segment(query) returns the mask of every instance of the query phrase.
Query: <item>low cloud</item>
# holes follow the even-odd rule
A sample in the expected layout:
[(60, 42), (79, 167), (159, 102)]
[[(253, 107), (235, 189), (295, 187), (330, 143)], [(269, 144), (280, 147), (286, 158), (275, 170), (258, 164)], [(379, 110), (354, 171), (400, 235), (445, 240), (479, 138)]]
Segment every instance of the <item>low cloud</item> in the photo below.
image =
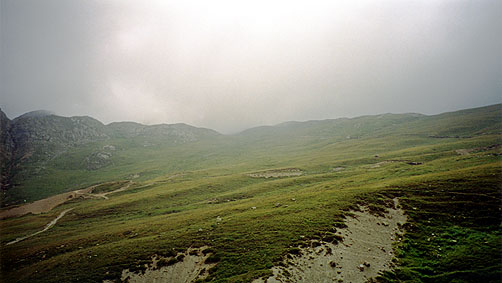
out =
[(215, 129), (225, 133), (236, 132), (249, 127), (286, 121), (331, 118), (388, 112), (419, 112), (429, 114), (501, 102), (502, 79), (502, 14), (501, 1), (370, 1), (226, 1), (68, 1), (1, 1), (1, 25), (0, 84), (1, 106), (11, 118), (33, 109), (47, 109), (62, 115), (89, 115), (106, 122), (128, 120), (151, 124), (181, 122)]

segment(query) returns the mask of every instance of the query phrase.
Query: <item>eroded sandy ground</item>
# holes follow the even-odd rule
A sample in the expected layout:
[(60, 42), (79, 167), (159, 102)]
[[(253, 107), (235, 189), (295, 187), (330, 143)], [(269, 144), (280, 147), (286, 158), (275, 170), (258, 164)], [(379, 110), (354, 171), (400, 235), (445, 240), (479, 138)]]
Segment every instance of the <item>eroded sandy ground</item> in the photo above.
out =
[(85, 198), (101, 198), (108, 199), (107, 195), (118, 192), (123, 191), (129, 188), (133, 184), (132, 180), (124, 186), (116, 190), (108, 192), (96, 194), (92, 194), (92, 192), (97, 186), (104, 185), (102, 184), (94, 185), (87, 188), (64, 193), (40, 200), (31, 203), (16, 207), (4, 210), (0, 212), (0, 219), (23, 216), (30, 213), (34, 214), (38, 214), (45, 213), (50, 211), (54, 208), (66, 202), (80, 197)]
[[(205, 261), (210, 255), (209, 253), (205, 255), (202, 251), (208, 247), (203, 247), (196, 249), (190, 248), (184, 253), (178, 254), (177, 256), (183, 255), (183, 260), (171, 265), (162, 267), (158, 266), (161, 260), (167, 261), (172, 258), (160, 258), (156, 257), (152, 258), (152, 264), (142, 273), (131, 272), (127, 269), (122, 272), (121, 281), (123, 282), (138, 283), (159, 283), (163, 282), (176, 283), (184, 283), (195, 282), (196, 280), (205, 278), (208, 274), (208, 270), (216, 264), (206, 264)], [(105, 280), (104, 283), (108, 283), (112, 281)]]
[(66, 202), (70, 200), (86, 194), (90, 192), (95, 186), (93, 186), (88, 188), (69, 192), (60, 194), (44, 199), (20, 206), (5, 210), (0, 212), (0, 219), (3, 219), (12, 217), (16, 217), (31, 213), (36, 214), (44, 213), (48, 212), (57, 206)]
[(394, 200), (396, 208), (389, 209), (385, 216), (377, 216), (369, 212), (367, 208), (360, 207), (361, 211), (353, 211), (354, 217), (348, 217), (345, 223), (348, 228), (338, 229), (337, 234), (343, 237), (343, 241), (335, 245), (331, 243), (322, 242), (318, 247), (300, 248), (300, 255), (290, 255), (283, 260), (284, 266), (272, 267), (273, 276), (266, 279), (256, 279), (253, 283), (265, 282), (269, 283), (276, 282), (310, 282), (314, 283), (333, 282), (367, 282), (368, 279), (376, 277), (381, 271), (388, 270), (392, 267), (392, 260), (394, 256), (392, 245), (395, 241), (399, 241), (399, 224), (404, 224), (406, 220), (404, 213), (399, 207), (397, 200)]

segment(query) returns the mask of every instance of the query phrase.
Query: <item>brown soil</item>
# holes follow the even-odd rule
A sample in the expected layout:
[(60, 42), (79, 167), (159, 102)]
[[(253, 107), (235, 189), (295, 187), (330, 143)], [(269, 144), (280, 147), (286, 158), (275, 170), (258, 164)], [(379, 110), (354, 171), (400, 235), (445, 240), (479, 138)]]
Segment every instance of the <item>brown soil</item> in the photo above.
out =
[[(406, 221), (406, 217), (401, 209), (391, 209), (383, 216), (377, 216), (370, 213), (366, 207), (360, 207), (361, 211), (354, 211), (353, 216), (346, 219), (347, 228), (339, 229), (337, 234), (343, 237), (343, 242), (336, 245), (324, 242), (316, 247), (301, 248), (301, 254), (287, 256), (283, 262), (286, 267), (278, 266), (272, 268), (273, 276), (266, 279), (257, 279), (253, 283), (265, 282), (269, 283), (276, 282), (310, 282), (314, 283), (333, 282), (366, 282), (371, 278), (378, 276), (379, 272), (391, 269), (394, 255), (392, 247), (393, 242), (400, 240), (399, 234), (400, 232), (398, 223), (402, 224)], [(395, 201), (396, 207), (398, 207), (396, 199)]]
[(104, 193), (96, 194), (91, 193), (94, 188), (99, 185), (96, 185), (83, 189), (78, 190), (64, 193), (53, 196), (24, 205), (6, 209), (0, 212), (0, 219), (23, 216), (30, 213), (34, 214), (38, 214), (45, 213), (50, 211), (54, 208), (70, 200), (78, 198), (101, 198), (108, 199), (107, 195), (118, 192), (123, 191), (127, 189), (132, 185), (132, 180), (123, 187), (114, 191)]

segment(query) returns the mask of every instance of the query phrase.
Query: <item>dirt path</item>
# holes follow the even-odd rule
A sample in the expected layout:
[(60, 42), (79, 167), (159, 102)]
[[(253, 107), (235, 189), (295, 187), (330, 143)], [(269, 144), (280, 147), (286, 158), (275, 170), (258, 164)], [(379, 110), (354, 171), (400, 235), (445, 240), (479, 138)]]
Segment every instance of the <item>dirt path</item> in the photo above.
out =
[(83, 189), (60, 194), (53, 196), (27, 204), (20, 206), (8, 209), (0, 212), (0, 219), (3, 219), (12, 217), (16, 217), (31, 213), (36, 214), (44, 213), (48, 212), (54, 208), (70, 200), (78, 197), (87, 194), (94, 189), (97, 185)]
[(118, 192), (123, 191), (129, 188), (133, 183), (131, 180), (126, 185), (116, 190), (108, 192), (103, 193), (93, 194), (92, 191), (97, 187), (104, 184), (93, 185), (87, 188), (64, 193), (40, 200), (31, 203), (16, 207), (4, 210), (0, 212), (0, 220), (2, 219), (22, 216), (30, 213), (34, 214), (38, 214), (45, 213), (50, 211), (56, 207), (70, 200), (81, 197), (86, 198), (99, 198), (108, 199), (107, 195)]
[(105, 199), (110, 199), (107, 196), (107, 195), (123, 191), (127, 190), (133, 183), (131, 180), (130, 182), (126, 183), (128, 184), (116, 190), (108, 192), (96, 194), (88, 194), (94, 197), (101, 197)]
[[(286, 267), (278, 266), (272, 268), (273, 276), (266, 279), (256, 279), (253, 283), (265, 282), (269, 283), (276, 282), (310, 282), (314, 283), (335, 282), (366, 282), (371, 278), (378, 276), (379, 272), (391, 269), (393, 254), (392, 243), (399, 239), (399, 223), (404, 224), (406, 217), (401, 209), (389, 209), (385, 216), (377, 216), (370, 213), (366, 207), (360, 207), (361, 211), (353, 211), (354, 217), (348, 217), (345, 223), (348, 228), (338, 229), (336, 234), (343, 237), (343, 241), (335, 245), (331, 243), (321, 242), (321, 244), (306, 248), (301, 248), (300, 255), (291, 255), (283, 260)], [(395, 206), (399, 207), (396, 199)]]
[(62, 212), (53, 220), (46, 225), (44, 229), (31, 234), (23, 237), (18, 238), (15, 240), (7, 243), (6, 245), (9, 245), (14, 244), (21, 241), (39, 234), (44, 232), (46, 231), (56, 224), (58, 221), (60, 219), (68, 212), (74, 209), (75, 208), (69, 208), (71, 209), (67, 209)]

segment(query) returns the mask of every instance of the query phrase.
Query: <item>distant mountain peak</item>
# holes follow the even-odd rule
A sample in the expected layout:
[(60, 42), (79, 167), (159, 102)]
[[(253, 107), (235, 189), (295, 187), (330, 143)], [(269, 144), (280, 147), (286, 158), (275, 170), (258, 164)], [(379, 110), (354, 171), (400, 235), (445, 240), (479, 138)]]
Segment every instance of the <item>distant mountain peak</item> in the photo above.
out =
[(31, 111), (21, 115), (22, 116), (19, 116), (15, 119), (26, 118), (39, 117), (43, 117), (48, 116), (55, 115), (55, 113), (51, 111), (45, 110), (34, 110), (36, 111)]

